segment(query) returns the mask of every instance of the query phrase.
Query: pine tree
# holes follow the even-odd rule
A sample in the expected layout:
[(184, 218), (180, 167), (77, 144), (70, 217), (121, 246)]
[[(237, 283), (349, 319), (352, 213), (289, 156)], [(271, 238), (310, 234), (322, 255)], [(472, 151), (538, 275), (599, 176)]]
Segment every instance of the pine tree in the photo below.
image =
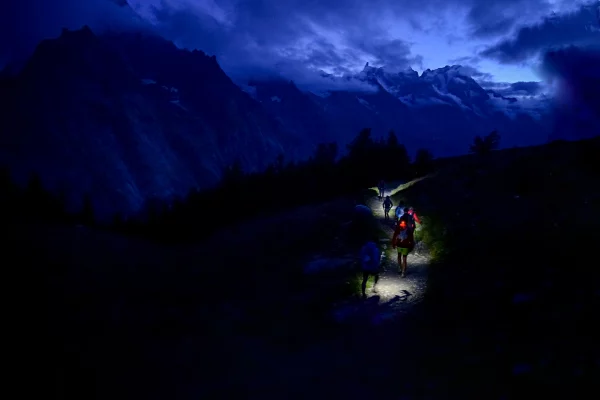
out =
[(95, 214), (92, 200), (90, 194), (86, 193), (83, 198), (82, 211), (81, 209), (80, 217), (81, 223), (88, 226), (93, 226), (95, 223)]

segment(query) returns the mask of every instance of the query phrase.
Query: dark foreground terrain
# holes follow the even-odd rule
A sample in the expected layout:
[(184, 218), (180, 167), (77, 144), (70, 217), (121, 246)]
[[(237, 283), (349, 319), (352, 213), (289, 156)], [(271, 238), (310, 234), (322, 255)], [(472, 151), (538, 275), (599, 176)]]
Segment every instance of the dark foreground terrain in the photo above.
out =
[(600, 214), (599, 158), (600, 141), (596, 139), (574, 143), (556, 142), (544, 146), (495, 152), (481, 159), (473, 156), (440, 161), (440, 173), (398, 194), (395, 199), (404, 198), (418, 206), (427, 223), (424, 239), (430, 247), (435, 262), (431, 265), (426, 310), (428, 331), (422, 338), (427, 344), (428, 354), (423, 360), (429, 376), (443, 376), (444, 383), (455, 393), (483, 390), (512, 397), (525, 394), (524, 386), (534, 387), (537, 394), (563, 394), (573, 398), (583, 398), (592, 385), (597, 389), (600, 372), (599, 332), (600, 277), (596, 252)]
[[(343, 199), (241, 223), (198, 245), (166, 246), (86, 228), (37, 226), (20, 224), (5, 225), (4, 265), (11, 298), (6, 326), (17, 353), (11, 369), (26, 380), (19, 391), (43, 394), (45, 398), (152, 399), (243, 398), (519, 398), (531, 393), (525, 386), (533, 387), (537, 396), (563, 392), (571, 398), (583, 398), (597, 382), (600, 358), (597, 340), (600, 290), (596, 251), (600, 213), (598, 140), (495, 152), (484, 158), (466, 157), (439, 161), (439, 172), (395, 194), (394, 201), (405, 199), (417, 208), (424, 222), (420, 235), (430, 264), (425, 298), (384, 322), (373, 317), (383, 306), (374, 295), (361, 304), (356, 297), (355, 253), (347, 238), (354, 201)], [(336, 316), (337, 305), (351, 301), (364, 313), (341, 322)], [(322, 260), (318, 271), (306, 269), (316, 259)], [(388, 251), (387, 268), (393, 268), (393, 253)]]

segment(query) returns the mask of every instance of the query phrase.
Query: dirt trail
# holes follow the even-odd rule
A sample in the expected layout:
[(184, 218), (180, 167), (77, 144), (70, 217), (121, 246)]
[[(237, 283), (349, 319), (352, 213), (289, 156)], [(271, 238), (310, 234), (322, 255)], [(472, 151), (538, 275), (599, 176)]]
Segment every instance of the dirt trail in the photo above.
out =
[[(392, 249), (391, 244), (393, 233), (393, 219), (385, 221), (382, 200), (375, 196), (368, 200), (366, 205), (370, 208), (380, 224), (387, 237), (380, 242), (386, 247), (383, 251), (382, 270), (379, 281), (375, 289), (367, 289), (367, 299), (359, 301), (350, 300), (339, 305), (335, 312), (337, 321), (362, 321), (369, 320), (371, 324), (376, 325), (386, 322), (395, 320), (400, 316), (410, 311), (416, 304), (422, 300), (426, 289), (427, 277), (427, 270), (430, 263), (430, 254), (422, 244), (418, 244), (408, 257), (408, 267), (404, 279), (400, 276), (396, 250)], [(413, 181), (401, 186), (390, 184), (386, 189), (386, 195), (399, 191), (398, 188), (410, 186)]]
[[(410, 306), (421, 300), (426, 289), (427, 269), (430, 262), (430, 254), (419, 244), (408, 257), (408, 266), (405, 279), (400, 277), (397, 259), (397, 252), (391, 246), (391, 239), (393, 235), (393, 228), (395, 204), (390, 213), (390, 220), (386, 222), (381, 199), (373, 197), (366, 203), (380, 223), (381, 227), (387, 233), (387, 239), (384, 243), (387, 247), (384, 251), (384, 258), (382, 264), (383, 270), (376, 291), (371, 291), (368, 296), (379, 296), (379, 304), (387, 304), (393, 313), (404, 312)], [(390, 195), (392, 191), (396, 189), (396, 184), (392, 187), (386, 187), (385, 195)]]

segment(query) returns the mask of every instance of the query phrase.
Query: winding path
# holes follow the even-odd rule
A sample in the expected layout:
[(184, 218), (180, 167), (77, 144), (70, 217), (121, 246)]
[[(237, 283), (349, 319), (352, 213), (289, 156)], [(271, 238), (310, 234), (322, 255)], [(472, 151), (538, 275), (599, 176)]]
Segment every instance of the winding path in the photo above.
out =
[[(402, 279), (398, 271), (397, 252), (391, 246), (391, 239), (394, 231), (393, 222), (393, 218), (389, 221), (385, 221), (382, 203), (377, 197), (373, 197), (367, 204), (371, 209), (376, 217), (379, 221), (382, 228), (388, 236), (384, 253), (384, 258), (382, 262), (383, 271), (375, 292), (370, 294), (380, 296), (380, 302), (387, 303), (395, 299), (392, 309), (397, 312), (402, 311), (409, 305), (421, 300), (426, 288), (427, 272), (427, 268), (430, 262), (430, 257), (427, 251), (423, 250), (421, 246), (417, 246), (413, 252), (408, 255), (408, 264), (405, 278)], [(389, 195), (390, 189), (386, 187), (386, 195)], [(396, 204), (394, 204), (391, 214), (393, 214)]]
[[(366, 316), (374, 325), (387, 321), (393, 320), (406, 313), (416, 304), (423, 299), (426, 288), (428, 267), (430, 263), (430, 255), (423, 245), (418, 244), (408, 257), (408, 264), (405, 278), (400, 276), (397, 258), (397, 251), (391, 248), (391, 241), (393, 234), (393, 220), (385, 221), (382, 201), (376, 196), (367, 201), (367, 205), (379, 222), (382, 229), (386, 234), (387, 238), (381, 240), (381, 244), (385, 246), (383, 253), (382, 270), (376, 289), (367, 289), (367, 300), (359, 302), (350, 302), (338, 309), (338, 319), (344, 319), (350, 314)], [(398, 192), (398, 187), (390, 185), (385, 191), (386, 195)], [(409, 188), (410, 184), (402, 186)]]

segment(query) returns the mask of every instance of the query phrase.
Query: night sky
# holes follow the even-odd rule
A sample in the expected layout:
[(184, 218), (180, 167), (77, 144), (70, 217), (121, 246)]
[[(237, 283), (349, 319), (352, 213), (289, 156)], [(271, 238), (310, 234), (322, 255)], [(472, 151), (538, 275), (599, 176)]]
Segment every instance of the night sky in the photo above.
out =
[(58, 36), (62, 27), (77, 28), (87, 23), (97, 32), (108, 27), (121, 29), (134, 26), (155, 30), (181, 47), (196, 48), (215, 55), (226, 72), (235, 79), (277, 73), (307, 87), (331, 85), (318, 74), (319, 70), (338, 75), (358, 73), (368, 61), (373, 66), (383, 66), (390, 71), (411, 67), (419, 72), (452, 64), (462, 64), (486, 87), (494, 88), (506, 83), (520, 82), (517, 89), (530, 93), (549, 92), (551, 88), (531, 82), (549, 81), (540, 64), (545, 52), (551, 46), (575, 45), (583, 47), (591, 47), (600, 45), (600, 27), (596, 10), (600, 3), (596, 0), (372, 0), (128, 0), (138, 15), (119, 8), (110, 0), (22, 0), (8, 6), (1, 15), (1, 44), (0, 63), (5, 64), (13, 58), (28, 54), (41, 38)]

